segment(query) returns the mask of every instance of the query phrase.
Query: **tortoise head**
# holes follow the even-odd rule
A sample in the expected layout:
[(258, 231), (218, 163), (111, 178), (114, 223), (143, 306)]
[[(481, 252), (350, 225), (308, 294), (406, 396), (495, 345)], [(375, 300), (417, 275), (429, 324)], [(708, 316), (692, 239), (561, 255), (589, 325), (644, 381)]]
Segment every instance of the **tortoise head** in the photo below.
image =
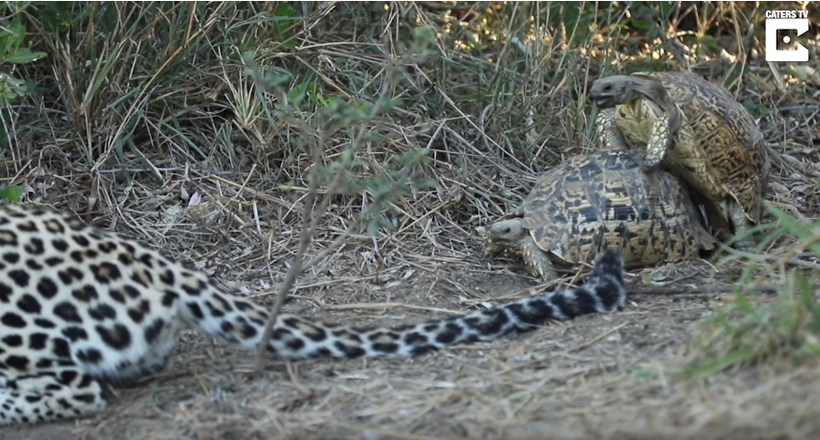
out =
[(606, 109), (627, 103), (637, 99), (647, 98), (659, 104), (662, 108), (666, 108), (666, 104), (671, 103), (670, 99), (663, 84), (658, 80), (642, 77), (619, 75), (594, 80), (590, 92), (590, 99), (600, 108)]
[(520, 241), (528, 236), (529, 232), (523, 225), (523, 219), (519, 218), (511, 218), (513, 219), (502, 220), (492, 224), (484, 237), (484, 252), (486, 256), (491, 256), (510, 251), (514, 253), (520, 253)]

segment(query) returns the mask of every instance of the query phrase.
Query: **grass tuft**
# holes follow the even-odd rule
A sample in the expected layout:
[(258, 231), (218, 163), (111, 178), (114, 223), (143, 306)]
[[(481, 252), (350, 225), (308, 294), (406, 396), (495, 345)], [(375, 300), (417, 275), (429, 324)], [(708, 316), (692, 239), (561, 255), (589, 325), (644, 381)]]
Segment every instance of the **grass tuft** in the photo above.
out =
[[(734, 252), (720, 261), (724, 266), (731, 261), (740, 261), (744, 266), (730, 304), (719, 308), (701, 323), (691, 345), (688, 372), (697, 375), (708, 375), (719, 371), (779, 361), (801, 363), (820, 354), (820, 305), (818, 301), (818, 267), (816, 263), (820, 254), (820, 223), (800, 222), (774, 206), (766, 205), (776, 220), (755, 229), (762, 235), (758, 247), (759, 253)], [(767, 280), (773, 281), (778, 288), (778, 294), (772, 298), (763, 299), (752, 296), (750, 292), (753, 286), (763, 284)], [(763, 250), (776, 248), (778, 243), (788, 243), (777, 250), (779, 255)]]

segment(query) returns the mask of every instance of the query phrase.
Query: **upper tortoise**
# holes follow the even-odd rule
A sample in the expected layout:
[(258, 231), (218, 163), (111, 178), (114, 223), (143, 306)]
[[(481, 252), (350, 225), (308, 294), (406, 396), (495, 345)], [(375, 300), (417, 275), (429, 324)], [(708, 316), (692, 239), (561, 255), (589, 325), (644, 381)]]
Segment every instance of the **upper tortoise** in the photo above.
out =
[[(607, 149), (647, 148), (641, 160), (644, 171), (660, 165), (689, 184), (695, 201), (703, 204), (709, 222), (720, 239), (725, 241), (733, 234), (743, 233), (760, 220), (762, 203), (767, 191), (767, 177), (770, 167), (762, 134), (749, 113), (724, 87), (687, 72), (640, 72), (625, 76), (612, 76), (596, 80), (591, 87), (591, 98), (602, 110), (596, 122), (599, 138)], [(747, 236), (737, 241), (735, 246), (741, 249), (754, 247), (754, 240)]]
[(521, 255), (528, 270), (534, 276), (549, 280), (557, 277), (556, 266), (573, 267), (594, 261), (595, 256), (608, 248), (619, 251), (627, 268), (652, 265), (657, 263), (697, 257), (701, 249), (711, 249), (714, 240), (703, 226), (685, 185), (669, 173), (659, 170), (644, 172), (629, 153), (616, 151), (575, 155), (544, 174), (518, 209), (492, 225), (484, 236), (485, 255), (495, 255), (507, 251)]

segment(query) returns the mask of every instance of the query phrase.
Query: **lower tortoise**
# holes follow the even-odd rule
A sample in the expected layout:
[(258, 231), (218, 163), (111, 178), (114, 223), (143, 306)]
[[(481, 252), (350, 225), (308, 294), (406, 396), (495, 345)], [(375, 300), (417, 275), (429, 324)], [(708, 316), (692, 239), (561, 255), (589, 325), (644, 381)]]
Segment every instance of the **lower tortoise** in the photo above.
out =
[(628, 152), (599, 152), (575, 156), (553, 168), (541, 178), (519, 208), (492, 225), (484, 236), (484, 255), (493, 256), (508, 252), (521, 256), (531, 275), (547, 280), (558, 278), (556, 268), (568, 268), (592, 262), (597, 254), (608, 249), (620, 251), (627, 268), (632, 268), (697, 257), (700, 251), (713, 249), (714, 240), (704, 226), (684, 184), (670, 174), (659, 170), (645, 173)]
[(591, 87), (590, 97), (602, 111), (596, 121), (599, 137), (608, 150), (646, 149), (641, 161), (644, 171), (660, 166), (688, 183), (696, 203), (704, 205), (709, 225), (721, 241), (727, 241), (734, 234), (740, 235), (735, 243), (736, 248), (749, 249), (755, 245), (753, 238), (744, 233), (761, 220), (762, 202), (768, 190), (767, 181), (770, 166), (765, 147), (764, 138), (748, 111), (724, 87), (687, 72), (642, 72), (629, 75), (612, 76), (596, 80)]

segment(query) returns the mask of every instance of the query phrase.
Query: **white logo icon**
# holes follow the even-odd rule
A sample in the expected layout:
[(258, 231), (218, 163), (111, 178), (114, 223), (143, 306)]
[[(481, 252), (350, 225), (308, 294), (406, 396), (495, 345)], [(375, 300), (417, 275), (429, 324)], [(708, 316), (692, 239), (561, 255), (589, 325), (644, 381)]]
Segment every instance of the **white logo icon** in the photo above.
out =
[[(796, 50), (777, 50), (778, 30), (796, 30), (798, 36), (807, 32), (809, 28), (809, 21), (807, 17), (807, 11), (767, 11), (765, 23), (765, 39), (766, 61), (773, 62), (807, 62), (809, 57), (809, 50), (799, 43)], [(782, 41), (787, 44), (791, 42), (790, 36), (783, 36)], [(790, 17), (788, 18), (778, 18), (780, 17)]]

